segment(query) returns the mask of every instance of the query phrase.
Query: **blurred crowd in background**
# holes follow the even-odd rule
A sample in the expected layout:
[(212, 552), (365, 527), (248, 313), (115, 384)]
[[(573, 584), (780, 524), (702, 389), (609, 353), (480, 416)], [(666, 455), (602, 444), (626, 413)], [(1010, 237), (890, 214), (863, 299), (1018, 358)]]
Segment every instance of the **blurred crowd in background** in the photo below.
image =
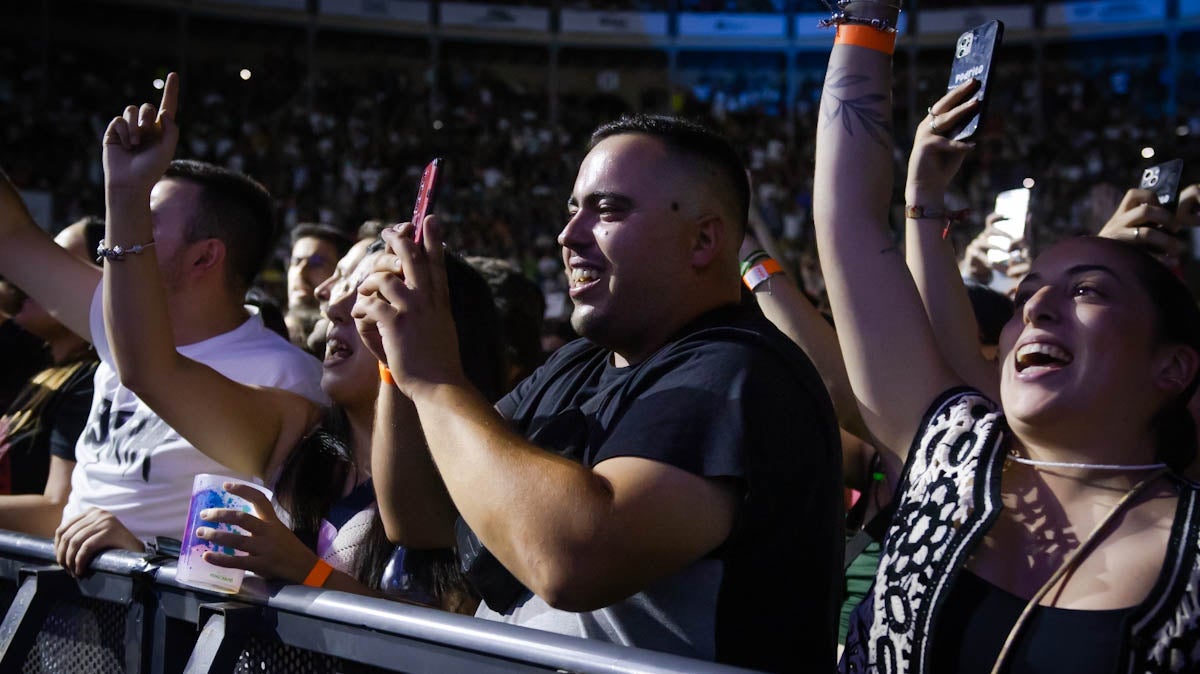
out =
[[(823, 290), (811, 243), (812, 163), (825, 53), (799, 54), (790, 107), (782, 52), (679, 53), (677, 82), (668, 82), (665, 56), (640, 50), (563, 50), (560, 70), (567, 72), (552, 103), (545, 71), (546, 47), (484, 43), (444, 43), (434, 68), (428, 42), (417, 38), (321, 29), (309, 69), (303, 28), (194, 18), (189, 34), (180, 154), (246, 172), (264, 183), (274, 196), (283, 227), (320, 221), (353, 233), (366, 219), (407, 220), (421, 167), (434, 155), (447, 158), (447, 181), (439, 198), (452, 246), (468, 254), (507, 258), (543, 286), (550, 316), (565, 312), (561, 266), (555, 236), (565, 220), (565, 202), (591, 128), (626, 111), (684, 113), (717, 125), (742, 149), (753, 172), (756, 206), (785, 246), (785, 256), (816, 299)], [(1034, 245), (1045, 245), (1067, 232), (1096, 231), (1137, 176), (1127, 174), (1129, 165), (1181, 157), (1193, 167), (1200, 158), (1200, 93), (1182, 86), (1174, 115), (1166, 107), (1163, 36), (1134, 41), (1120, 39), (1048, 44), (1039, 60), (1030, 45), (1010, 44), (1000, 56), (987, 128), (962, 173), (954, 200), (973, 215), (954, 235), (961, 245), (978, 233), (997, 191), (1032, 184)], [(106, 9), (81, 5), (68, 11), (73, 25), (56, 26), (48, 45), (32, 34), (0, 43), (0, 120), (8, 170), (19, 188), (50, 193), (54, 216), (42, 225), (54, 231), (86, 214), (103, 214), (99, 140), (107, 119), (96, 113), (155, 96), (145, 75), (179, 54), (163, 35), (178, 30), (173, 12), (129, 11), (120, 50), (87, 37)], [(944, 48), (897, 55), (897, 157), (907, 156), (910, 97), (919, 114), (941, 94), (950, 57)], [(687, 11), (779, 11), (783, 0), (680, 0)], [(268, 288), (281, 288), (287, 238), (283, 236), (273, 270), (263, 276)], [(608, 9), (651, 9), (665, 2), (566, 2)], [(1200, 61), (1200, 41), (1184, 35), (1182, 68)], [(245, 60), (229, 52), (229, 44), (247, 52)]]

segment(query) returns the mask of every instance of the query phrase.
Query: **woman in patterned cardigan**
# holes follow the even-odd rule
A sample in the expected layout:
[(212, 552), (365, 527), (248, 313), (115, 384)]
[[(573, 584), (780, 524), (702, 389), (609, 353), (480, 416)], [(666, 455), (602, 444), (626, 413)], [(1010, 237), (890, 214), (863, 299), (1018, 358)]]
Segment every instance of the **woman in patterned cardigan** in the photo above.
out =
[[(978, 110), (971, 81), (936, 103), (922, 125), (906, 196), (910, 228), (933, 228), (935, 237), (909, 236), (910, 257), (930, 253), (924, 265), (915, 262), (916, 285), (886, 227), (891, 185), (891, 57), (879, 40), (852, 41), (839, 38), (831, 54), (818, 135), (814, 214), (821, 257), (846, 367), (863, 419), (884, 447), (888, 471), (898, 476), (895, 507), (874, 586), (852, 620), (843, 671), (925, 672), (1052, 671), (1058, 672), (1195, 671), (1200, 662), (1197, 594), (1200, 590), (1200, 493), (1177, 474), (1195, 455), (1195, 433), (1186, 409), (1200, 371), (1200, 314), (1186, 289), (1160, 263), (1131, 245), (1106, 239), (1084, 238), (1061, 242), (1040, 256), (1018, 288), (1016, 313), (1001, 335), (998, 387), (994, 367), (982, 362), (963, 287), (947, 254), (934, 264), (945, 222), (943, 192), (969, 146), (946, 137)], [(848, 10), (866, 16), (895, 11), (879, 3), (855, 2)], [(1184, 200), (1189, 217), (1198, 191), (1192, 187)]]

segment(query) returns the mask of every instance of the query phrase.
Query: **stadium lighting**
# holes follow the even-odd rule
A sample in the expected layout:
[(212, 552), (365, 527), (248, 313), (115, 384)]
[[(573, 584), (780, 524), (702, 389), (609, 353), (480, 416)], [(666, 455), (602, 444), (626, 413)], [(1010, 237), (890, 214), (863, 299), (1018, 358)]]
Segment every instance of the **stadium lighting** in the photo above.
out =
[(1183, 137), (1189, 135), (1190, 131), (1189, 126), (1185, 125), (1181, 125), (1177, 127), (1176, 132), (1177, 136)]
[(164, 88), (165, 84), (164, 80), (160, 78), (155, 78), (152, 83), (153, 88), (157, 90), (161, 90)]
[(1034, 179), (1030, 177), (1026, 177), (1022, 182), (1023, 187), (1027, 189), (1032, 189), (1036, 183)]
[(1150, 159), (1154, 157), (1156, 153), (1153, 147), (1144, 147), (1141, 151), (1141, 156), (1146, 159)]
[(252, 72), (248, 69), (241, 69), (239, 75), (242, 80), (246, 81), (250, 80), (252, 76)]

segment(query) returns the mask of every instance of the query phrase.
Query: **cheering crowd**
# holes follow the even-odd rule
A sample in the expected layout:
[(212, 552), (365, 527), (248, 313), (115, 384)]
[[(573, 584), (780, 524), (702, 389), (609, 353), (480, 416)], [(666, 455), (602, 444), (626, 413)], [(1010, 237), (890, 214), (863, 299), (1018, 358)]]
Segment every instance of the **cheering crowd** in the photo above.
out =
[[(1187, 230), (1200, 224), (1200, 184), (1182, 184), (1169, 208), (1151, 191), (1131, 188), (1107, 214), (1099, 236), (1065, 237), (1016, 271), (1012, 297), (965, 284), (947, 233), (956, 218), (949, 191), (976, 143), (955, 136), (982, 107), (975, 79), (934, 98), (916, 127), (900, 204), (893, 185), (892, 62), (898, 8), (887, 2), (844, 3), (819, 100), (798, 144), (816, 144), (811, 164), (784, 170), (789, 158), (766, 140), (753, 174), (809, 174), (820, 281), (795, 278), (759, 207), (742, 149), (701, 124), (679, 117), (626, 115), (599, 125), (565, 170), (559, 136), (540, 134), (535, 116), (521, 149), (534, 176), (572, 170), (572, 186), (555, 225), (573, 338), (546, 349), (544, 288), (503, 260), (459, 256), (452, 223), (435, 216), (394, 224), (394, 206), (349, 237), (339, 228), (308, 223), (291, 229), (287, 309), (247, 305), (247, 294), (277, 244), (271, 194), (252, 174), (179, 155), (202, 154), (180, 134), (210, 108), (180, 116), (181, 77), (166, 76), (160, 101), (116, 109), (101, 134), (104, 218), (79, 221), (52, 240), (35, 224), (12, 181), (0, 173), (0, 268), (6, 354), (30, 354), (21, 371), (5, 367), (0, 444), (0, 527), (53, 538), (58, 563), (78, 577), (104, 549), (141, 550), (181, 534), (194, 475), (212, 473), (269, 486), (272, 496), (234, 481), (225, 486), (254, 510), (208, 509), (194, 535), (217, 546), (203, 559), (279, 581), (386, 598), (538, 629), (774, 671), (1005, 672), (1195, 671), (1200, 665), (1200, 493), (1194, 481), (1198, 433), (1190, 406), (1200, 382), (1200, 307), (1177, 275)], [(388, 121), (405, 154), (423, 148), (406, 112)], [(342, 153), (383, 153), (351, 124)], [(803, 291), (821, 283), (833, 316), (822, 315)], [(903, 242), (891, 236), (889, 213), (904, 212)]]

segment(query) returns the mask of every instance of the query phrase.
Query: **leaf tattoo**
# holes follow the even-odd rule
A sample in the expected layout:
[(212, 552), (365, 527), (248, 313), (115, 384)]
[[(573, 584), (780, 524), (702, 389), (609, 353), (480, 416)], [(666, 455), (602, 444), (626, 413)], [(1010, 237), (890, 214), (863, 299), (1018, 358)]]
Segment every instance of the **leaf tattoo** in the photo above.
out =
[(870, 81), (867, 76), (859, 74), (845, 74), (846, 68), (841, 68), (830, 74), (824, 94), (833, 104), (832, 110), (826, 105), (826, 125), (831, 124), (840, 119), (848, 135), (854, 136), (854, 123), (855, 119), (872, 140), (885, 147), (889, 145), (891, 133), (891, 121), (874, 107), (882, 101), (886, 101), (887, 96), (880, 93), (869, 93), (849, 98), (844, 98), (833, 93), (832, 90), (845, 89)]

